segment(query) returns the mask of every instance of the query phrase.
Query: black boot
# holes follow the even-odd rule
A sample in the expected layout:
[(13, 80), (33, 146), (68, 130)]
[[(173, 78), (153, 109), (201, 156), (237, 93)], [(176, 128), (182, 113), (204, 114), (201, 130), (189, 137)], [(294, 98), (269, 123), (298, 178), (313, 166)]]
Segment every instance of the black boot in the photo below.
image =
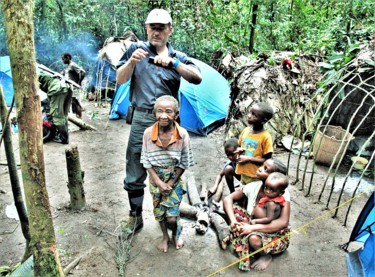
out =
[(53, 141), (58, 142), (59, 142), (63, 144), (68, 144), (69, 142), (69, 137), (68, 130), (66, 126), (67, 125), (58, 125), (56, 126), (59, 133), (59, 141), (58, 139)]

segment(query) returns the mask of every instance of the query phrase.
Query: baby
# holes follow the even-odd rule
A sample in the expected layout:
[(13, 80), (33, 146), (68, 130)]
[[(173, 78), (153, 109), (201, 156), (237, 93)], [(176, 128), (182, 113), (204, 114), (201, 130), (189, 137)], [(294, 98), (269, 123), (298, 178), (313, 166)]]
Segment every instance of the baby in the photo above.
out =
[(258, 224), (267, 224), (280, 216), (281, 206), (285, 206), (285, 200), (283, 195), (287, 187), (289, 182), (288, 177), (281, 173), (277, 172), (272, 172), (268, 177), (265, 182), (264, 187), (264, 195), (259, 201), (256, 207), (254, 208), (252, 216), (253, 218), (250, 222), (251, 225)]

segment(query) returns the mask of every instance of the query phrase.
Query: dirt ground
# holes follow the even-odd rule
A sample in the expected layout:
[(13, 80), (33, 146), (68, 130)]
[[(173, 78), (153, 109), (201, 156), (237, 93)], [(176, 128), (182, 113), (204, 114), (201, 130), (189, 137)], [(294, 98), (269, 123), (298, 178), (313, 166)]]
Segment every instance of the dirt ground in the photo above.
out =
[[(71, 272), (70, 276), (119, 276), (115, 260), (117, 243), (117, 227), (120, 221), (128, 217), (128, 204), (127, 195), (121, 186), (124, 175), (125, 152), (130, 126), (123, 120), (107, 121), (108, 107), (97, 107), (93, 102), (84, 102), (86, 109), (83, 118), (86, 122), (96, 127), (98, 131), (81, 131), (70, 122), (70, 145), (78, 145), (80, 156), (81, 166), (85, 173), (84, 182), (87, 205), (82, 211), (73, 211), (68, 208), (69, 202), (65, 153), (66, 146), (51, 142), (44, 145), (44, 152), (47, 184), (59, 252), (63, 267), (78, 257), (83, 257), (78, 266)], [(276, 257), (264, 273), (252, 271), (247, 274), (266, 276), (346, 276), (345, 252), (339, 249), (339, 245), (347, 242), (356, 219), (367, 198), (363, 196), (355, 202), (346, 227), (342, 226), (345, 211), (335, 219), (328, 215), (312, 223), (303, 229), (299, 228), (325, 212), (323, 204), (315, 204), (316, 197), (305, 197), (298, 185), (290, 186), (292, 197), (292, 210), (290, 223), (293, 230), (300, 230), (291, 236), (291, 244), (287, 252)], [(171, 246), (168, 253), (161, 253), (156, 248), (162, 236), (158, 223), (153, 219), (151, 197), (146, 188), (144, 207), (145, 228), (134, 238), (130, 252), (130, 260), (126, 265), (125, 276), (207, 276), (225, 268), (216, 275), (229, 276), (244, 276), (235, 263), (237, 260), (231, 249), (221, 250), (214, 230), (211, 227), (205, 235), (197, 235), (194, 228), (194, 221), (183, 218), (185, 247), (177, 251)], [(9, 215), (13, 201), (3, 145), (1, 146), (0, 167), (0, 218), (0, 265), (12, 266), (18, 263), (23, 255), (25, 244), (18, 221)], [(195, 166), (191, 168), (200, 190), (201, 184), (212, 185), (216, 175), (226, 160), (222, 147), (224, 137), (222, 128), (205, 137), (191, 135)], [(19, 163), (17, 134), (13, 134), (13, 139), (16, 158)], [(296, 157), (292, 155), (290, 175), (296, 174)], [(286, 162), (288, 157), (288, 152), (278, 151), (275, 156)], [(325, 175), (326, 168), (318, 167), (321, 181)]]

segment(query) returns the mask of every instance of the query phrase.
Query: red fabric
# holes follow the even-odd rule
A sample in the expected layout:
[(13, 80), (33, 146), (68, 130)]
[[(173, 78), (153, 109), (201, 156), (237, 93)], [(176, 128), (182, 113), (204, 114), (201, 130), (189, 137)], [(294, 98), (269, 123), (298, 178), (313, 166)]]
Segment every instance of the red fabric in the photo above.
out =
[(274, 198), (270, 198), (267, 196), (262, 197), (259, 201), (258, 206), (260, 207), (264, 207), (265, 203), (267, 202), (271, 202), (271, 201), (281, 205), (282, 206), (284, 206), (286, 201), (285, 200), (284, 196), (280, 195), (282, 196), (279, 196)]

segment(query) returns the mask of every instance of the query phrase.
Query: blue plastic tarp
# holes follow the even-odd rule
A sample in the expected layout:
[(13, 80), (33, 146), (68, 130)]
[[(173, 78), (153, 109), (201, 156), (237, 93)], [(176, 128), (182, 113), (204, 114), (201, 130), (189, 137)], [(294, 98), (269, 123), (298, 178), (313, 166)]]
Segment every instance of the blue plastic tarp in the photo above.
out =
[(119, 86), (118, 87), (115, 94), (113, 99), (109, 116), (109, 119), (113, 120), (123, 118), (125, 118), (126, 114), (127, 114), (127, 110), (130, 104), (129, 98), (130, 86), (130, 81), (129, 81), (124, 84)]
[[(192, 59), (195, 64), (200, 68), (202, 76), (202, 82), (198, 85), (191, 84), (182, 78), (179, 93), (181, 126), (191, 132), (201, 135), (206, 135), (217, 127), (223, 124), (228, 112), (230, 101), (230, 88), (226, 79), (214, 69), (208, 65), (196, 59)], [(113, 101), (111, 107), (109, 118), (112, 119), (124, 118), (127, 112), (128, 106), (130, 105), (129, 98), (129, 89), (130, 83), (128, 82), (118, 87)]]
[(375, 202), (374, 191), (371, 196), (362, 210), (353, 229), (350, 239), (350, 242), (355, 241), (364, 243), (363, 247), (355, 251), (346, 254), (347, 264), (348, 276), (353, 277), (360, 277), (362, 276), (367, 277), (371, 277), (375, 276)]
[(0, 85), (2, 88), (3, 93), (7, 107), (11, 105), (14, 94), (13, 84), (11, 71), (10, 60), (9, 56), (2, 56), (4, 57), (0, 57)]

